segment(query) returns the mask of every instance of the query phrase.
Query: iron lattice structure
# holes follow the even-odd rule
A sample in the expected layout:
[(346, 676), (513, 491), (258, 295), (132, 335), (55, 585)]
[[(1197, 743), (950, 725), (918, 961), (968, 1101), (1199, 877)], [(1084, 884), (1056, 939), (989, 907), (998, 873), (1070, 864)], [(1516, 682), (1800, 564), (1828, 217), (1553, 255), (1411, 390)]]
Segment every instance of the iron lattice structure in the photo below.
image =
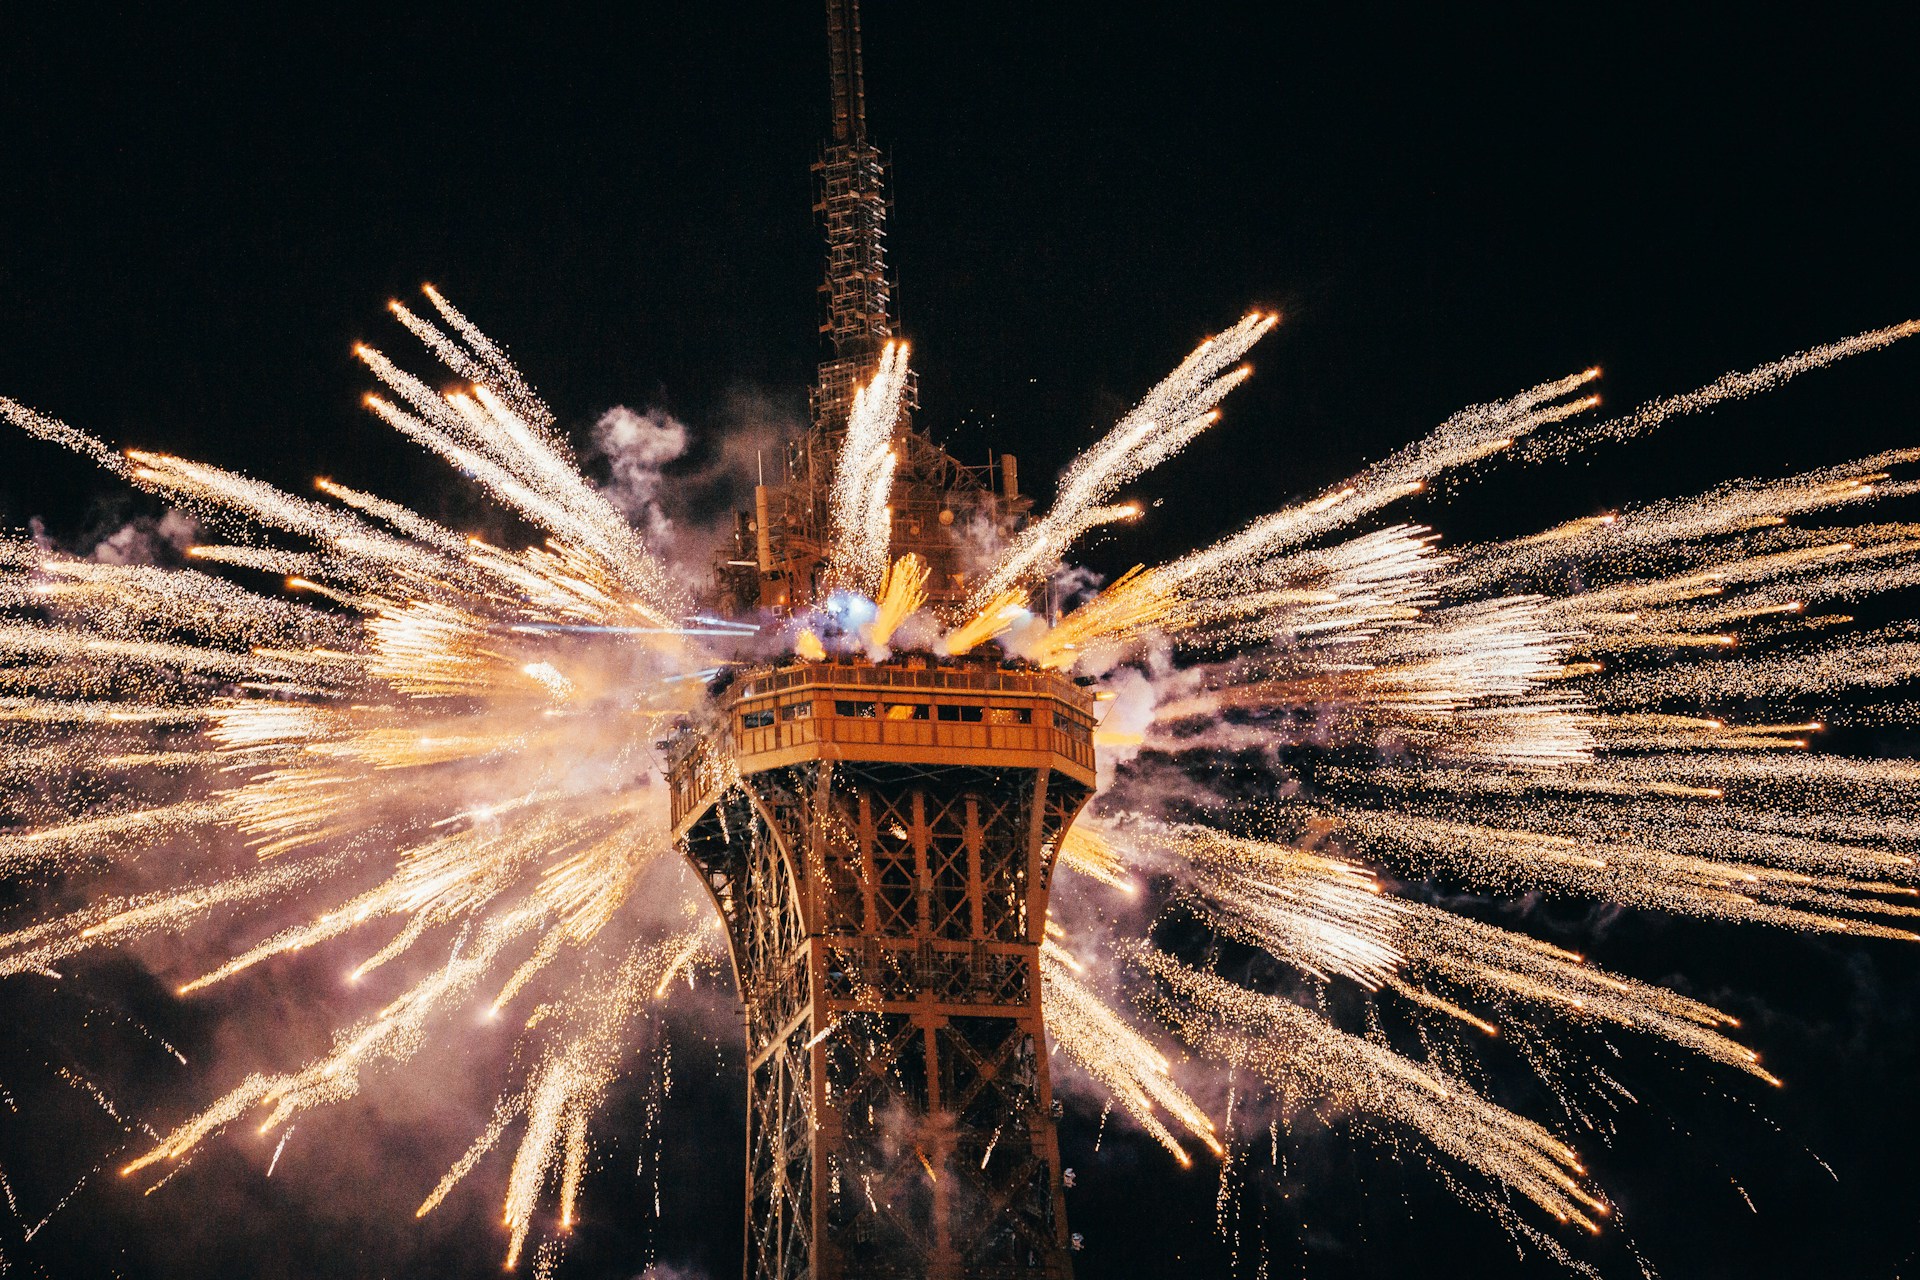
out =
[[(1040, 956), (1058, 842), (1094, 788), (1091, 702), (1070, 680), (978, 659), (940, 663), (913, 656), (878, 665), (862, 659), (738, 669), (673, 744), (671, 772), (675, 837), (708, 886), (725, 922), (745, 1019), (748, 1065), (747, 1280), (1065, 1280), (1071, 1273), (1043, 1018)], [(831, 137), (815, 169), (827, 254), (823, 360), (812, 396), (812, 430), (789, 447), (784, 477), (762, 482), (719, 559), (721, 601), (742, 613), (798, 611), (818, 598), (827, 543), (829, 485), (855, 388), (872, 377), (893, 330), (884, 246), (884, 161), (867, 139), (857, 0), (827, 0), (833, 87)], [(971, 591), (963, 548), (968, 534), (1011, 531), (1025, 515), (1013, 458), (966, 467), (911, 426), (912, 386), (895, 432), (892, 551), (926, 560), (932, 606), (957, 606)]]
[[(812, 428), (762, 471), (753, 510), (737, 512), (733, 536), (720, 549), (716, 566), (720, 604), (737, 612), (799, 610), (818, 596), (827, 555), (829, 487), (855, 391), (874, 376), (886, 344), (895, 338), (893, 287), (886, 256), (886, 163), (867, 133), (858, 0), (827, 0), (831, 85), (830, 136), (814, 166), (817, 213), (826, 247), (822, 323), (823, 357), (810, 398)], [(983, 465), (963, 464), (911, 425), (918, 394), (910, 373), (895, 434), (899, 460), (891, 500), (894, 554), (916, 553), (930, 566), (929, 601), (937, 607), (957, 605), (971, 593), (963, 547), (968, 536), (987, 530), (1005, 533), (1025, 517), (1029, 502), (1020, 496), (1015, 458), (1005, 453)]]
[(824, 229), (827, 255), (825, 277), (820, 289), (826, 306), (820, 332), (831, 344), (832, 357), (823, 362), (810, 400), (815, 429), (830, 434), (845, 428), (855, 388), (872, 378), (883, 346), (894, 335), (890, 313), (891, 285), (885, 254), (886, 193), (884, 159), (867, 137), (860, 21), (857, 0), (827, 0), (832, 95), (829, 139), (813, 169), (817, 183), (814, 210)]
[(675, 832), (724, 916), (746, 1023), (748, 1068), (747, 1280), (1053, 1280), (1071, 1275), (1043, 1020), (1040, 957), (1058, 841), (1094, 788), (1091, 702), (1064, 678), (977, 661), (935, 664), (918, 657), (878, 665), (863, 661), (795, 663), (743, 672), (714, 702), (711, 723), (691, 727), (676, 744), (671, 775)]

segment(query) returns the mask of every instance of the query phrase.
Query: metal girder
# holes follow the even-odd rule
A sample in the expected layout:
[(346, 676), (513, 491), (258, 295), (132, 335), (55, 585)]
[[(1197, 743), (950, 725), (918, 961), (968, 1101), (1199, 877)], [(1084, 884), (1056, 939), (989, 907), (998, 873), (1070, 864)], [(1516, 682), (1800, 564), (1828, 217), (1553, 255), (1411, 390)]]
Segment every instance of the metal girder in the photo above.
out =
[(687, 825), (683, 843), (724, 914), (745, 1016), (749, 1061), (746, 1277), (750, 1280), (1062, 1280), (1070, 1274), (1037, 962), (1054, 848), (1088, 794), (1083, 782), (1048, 770), (817, 761), (744, 775)]

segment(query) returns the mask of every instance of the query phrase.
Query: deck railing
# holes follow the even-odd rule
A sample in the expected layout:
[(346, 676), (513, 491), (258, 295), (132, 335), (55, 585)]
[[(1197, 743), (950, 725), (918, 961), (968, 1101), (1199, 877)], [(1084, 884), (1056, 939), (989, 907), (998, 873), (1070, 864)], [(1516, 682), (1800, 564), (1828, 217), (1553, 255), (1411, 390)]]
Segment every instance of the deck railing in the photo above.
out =
[(825, 661), (743, 671), (717, 698), (718, 721), (696, 742), (692, 736), (682, 740), (673, 771), (675, 822), (690, 812), (716, 783), (724, 759), (743, 772), (755, 772), (757, 757), (776, 762), (782, 753), (815, 745), (851, 748), (860, 757), (898, 747), (910, 759), (951, 753), (956, 764), (977, 753), (1034, 757), (1047, 752), (1091, 773), (1094, 767), (1092, 699), (1083, 688), (1052, 672), (988, 666), (883, 665)]

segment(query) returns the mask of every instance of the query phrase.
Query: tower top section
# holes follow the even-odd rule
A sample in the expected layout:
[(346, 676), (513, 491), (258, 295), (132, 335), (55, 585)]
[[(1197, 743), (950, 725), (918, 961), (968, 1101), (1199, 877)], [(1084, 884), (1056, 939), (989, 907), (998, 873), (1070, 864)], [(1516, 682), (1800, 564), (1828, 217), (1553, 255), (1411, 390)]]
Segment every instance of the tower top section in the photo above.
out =
[[(830, 488), (856, 391), (871, 382), (895, 333), (885, 249), (886, 198), (884, 161), (867, 136), (859, 0), (826, 0), (830, 63), (830, 121), (827, 139), (813, 167), (816, 183), (815, 213), (822, 225), (826, 248), (818, 380), (810, 393), (811, 431), (788, 443), (784, 467), (761, 477), (753, 510), (736, 512), (735, 530), (716, 556), (716, 606), (737, 612), (798, 610), (823, 602), (822, 572), (830, 553)], [(918, 387), (909, 370), (892, 436), (896, 461), (888, 504), (892, 524), (888, 555), (917, 554), (929, 567), (928, 599), (937, 609), (958, 606), (970, 593), (967, 541), (985, 527), (1011, 534), (1030, 505), (1018, 492), (1017, 467), (1012, 454), (989, 455), (986, 466), (963, 464), (912, 426)]]
[(833, 144), (865, 146), (866, 140), (864, 81), (858, 0), (827, 0), (832, 86), (832, 109), (831, 138)]
[(892, 337), (891, 286), (885, 255), (885, 222), (888, 209), (883, 158), (867, 136), (859, 8), (856, 0), (827, 0), (831, 86), (830, 136), (814, 169), (818, 184), (814, 209), (822, 224), (826, 242), (825, 278), (820, 289), (825, 303), (821, 332), (828, 340), (832, 353), (823, 361), (812, 400), (812, 416), (815, 428), (830, 434), (844, 428), (855, 388), (872, 378), (884, 343)]

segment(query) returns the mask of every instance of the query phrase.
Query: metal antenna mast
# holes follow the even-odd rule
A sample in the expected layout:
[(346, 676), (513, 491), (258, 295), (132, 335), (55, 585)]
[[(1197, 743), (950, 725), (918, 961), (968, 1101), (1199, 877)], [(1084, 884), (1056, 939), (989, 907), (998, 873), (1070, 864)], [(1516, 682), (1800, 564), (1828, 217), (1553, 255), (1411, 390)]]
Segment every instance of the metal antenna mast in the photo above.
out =
[[(810, 397), (811, 431), (789, 444), (783, 477), (756, 487), (754, 510), (737, 512), (734, 536), (716, 555), (717, 592), (724, 607), (742, 613), (762, 609), (791, 613), (817, 602), (820, 570), (826, 559), (828, 489), (856, 389), (872, 379), (887, 343), (895, 337), (886, 254), (886, 165), (867, 133), (858, 0), (827, 0), (831, 90), (829, 137), (812, 169), (817, 180), (814, 211), (822, 226), (826, 248), (820, 332), (825, 350)], [(919, 406), (911, 372), (895, 434), (898, 460), (893, 498), (893, 554), (915, 553), (930, 566), (929, 597), (935, 607), (955, 606), (970, 594), (964, 538), (986, 525), (1008, 533), (1024, 519), (1030, 503), (1019, 494), (1016, 463), (1011, 452), (985, 467), (964, 465), (912, 426), (911, 412)]]
[(821, 218), (826, 239), (826, 271), (821, 290), (826, 306), (821, 331), (830, 341), (833, 356), (822, 362), (812, 400), (813, 425), (823, 433), (836, 433), (845, 426), (855, 387), (872, 378), (884, 343), (893, 335), (890, 313), (890, 287), (885, 258), (885, 162), (867, 137), (860, 20), (857, 0), (827, 0), (832, 95), (830, 137), (814, 170), (819, 185), (814, 212)]

